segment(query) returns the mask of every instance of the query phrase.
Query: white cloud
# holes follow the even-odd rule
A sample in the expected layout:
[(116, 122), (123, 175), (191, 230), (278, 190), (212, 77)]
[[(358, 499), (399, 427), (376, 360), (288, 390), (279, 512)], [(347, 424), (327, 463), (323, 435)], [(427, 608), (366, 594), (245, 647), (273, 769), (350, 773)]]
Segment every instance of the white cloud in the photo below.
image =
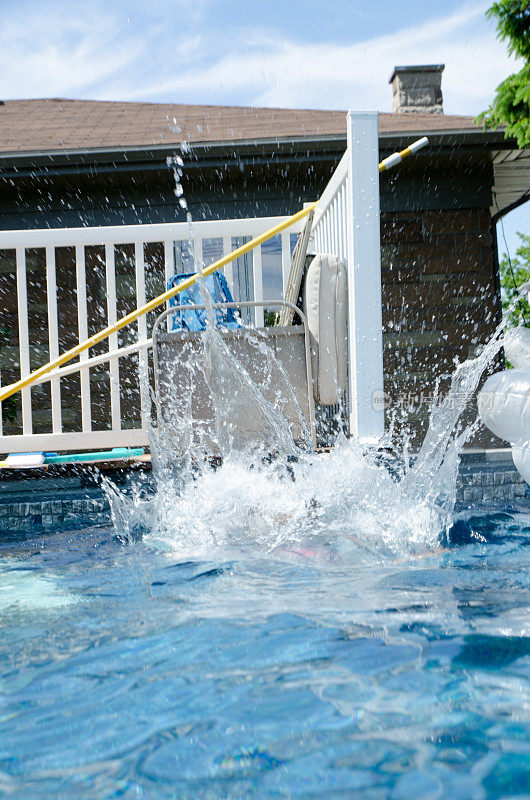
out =
[(64, 15), (64, 4), (47, 4), (46, 13), (36, 11), (33, 16), (15, 11), (0, 30), (0, 97), (63, 96), (102, 99), (216, 103), (325, 108), (372, 108), (391, 110), (391, 91), (387, 83), (394, 64), (446, 63), (443, 85), (446, 112), (475, 114), (487, 105), (497, 84), (514, 69), (514, 62), (507, 57), (505, 46), (496, 41), (492, 26), (484, 18), (485, 3), (470, 5), (453, 14), (398, 29), (390, 34), (348, 44), (297, 41), (270, 29), (242, 28), (236, 33), (213, 25), (208, 13), (217, 0), (175, 0), (169, 5), (151, 0), (152, 13), (144, 18), (137, 15), (129, 20), (114, 7), (89, 0), (83, 6), (72, 3), (69, 16)]
[(111, 93), (114, 99), (126, 99), (140, 81), (171, 73), (174, 68), (190, 63), (191, 47), (200, 45), (191, 33), (198, 26), (206, 10), (215, 0), (150, 0), (148, 16), (143, 17), (135, 6), (145, 7), (145, 0), (127, 0), (127, 13), (116, 3), (112, 5), (104, 0), (54, 0), (37, 4), (30, 0), (24, 0), (9, 13), (5, 8), (0, 33), (0, 95), (1, 99), (31, 97), (69, 97), (101, 99)]
[(98, 6), (88, 4), (84, 15), (61, 16), (58, 9), (50, 9), (46, 15), (21, 17), (19, 13), (10, 18), (0, 31), (0, 93), (3, 98), (57, 96), (68, 97), (77, 96), (105, 81), (111, 76), (125, 72), (142, 55), (144, 47), (141, 40), (128, 36), (126, 41), (120, 24), (110, 16), (99, 13)]
[(451, 15), (399, 30), (392, 34), (346, 45), (330, 43), (301, 43), (262, 32), (260, 36), (253, 32), (250, 45), (220, 58), (202, 69), (190, 69), (161, 82), (159, 86), (139, 86), (130, 93), (133, 98), (152, 92), (167, 96), (194, 95), (197, 101), (232, 102), (239, 96), (241, 103), (267, 106), (332, 108), (363, 107), (391, 110), (391, 91), (387, 81), (395, 64), (446, 63), (443, 81), (446, 112), (474, 114), (481, 110), (489, 101), (497, 84), (514, 69), (515, 65), (483, 19), (483, 6), (471, 6)]

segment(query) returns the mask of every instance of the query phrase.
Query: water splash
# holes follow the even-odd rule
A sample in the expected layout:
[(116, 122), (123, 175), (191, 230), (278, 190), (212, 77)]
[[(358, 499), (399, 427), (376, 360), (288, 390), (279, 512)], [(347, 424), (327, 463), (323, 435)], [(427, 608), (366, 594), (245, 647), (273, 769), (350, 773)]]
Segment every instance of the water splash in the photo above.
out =
[[(223, 453), (222, 465), (166, 457), (163, 467), (155, 466), (157, 493), (149, 502), (140, 503), (115, 495), (112, 505), (117, 526), (122, 531), (132, 524), (142, 525), (146, 541), (184, 557), (207, 557), (220, 548), (226, 552), (251, 548), (270, 553), (286, 554), (298, 548), (311, 552), (348, 543), (358, 551), (358, 557), (408, 557), (411, 553), (426, 552), (439, 548), (440, 538), (452, 523), (460, 451), (478, 424), (458, 427), (462, 412), (475, 392), (484, 369), (502, 346), (501, 326), (478, 357), (457, 366), (448, 395), (433, 406), (425, 439), (415, 461), (396, 466), (396, 456), (383, 449), (364, 449), (357, 441), (341, 437), (330, 454), (317, 454), (294, 447), (285, 418), (271, 413), (258, 389), (242, 371), (217, 332), (210, 330), (208, 356), (214, 412), (223, 420), (232, 418), (234, 422), (255, 403), (268, 418), (270, 439), (263, 439), (252, 448), (233, 450), (229, 433), (221, 434)], [(160, 440), (153, 448), (160, 451)]]
[[(433, 405), (425, 438), (416, 459), (409, 464), (404, 458), (396, 470), (396, 455), (382, 449), (363, 449), (357, 441), (341, 437), (331, 454), (317, 454), (296, 449), (284, 417), (274, 412), (210, 324), (206, 337), (205, 356), (216, 417), (224, 422), (217, 428), (224, 459), (220, 466), (175, 459), (166, 450), (164, 464), (155, 457), (156, 497), (145, 504), (115, 495), (112, 505), (119, 529), (142, 524), (148, 541), (183, 555), (207, 556), (215, 548), (258, 548), (268, 553), (300, 546), (311, 548), (347, 540), (365, 554), (401, 556), (437, 549), (441, 536), (452, 524), (460, 451), (479, 424), (461, 425), (461, 416), (477, 388), (483, 371), (502, 347), (502, 322), (477, 358), (462, 363), (456, 368), (447, 396)], [(249, 406), (255, 405), (267, 419), (270, 435), (247, 449), (233, 450), (230, 428), (242, 414), (248, 414)], [(162, 450), (160, 441), (154, 443), (153, 452)]]
[[(153, 431), (151, 447), (157, 491), (147, 502), (108, 490), (116, 528), (126, 537), (139, 528), (147, 541), (186, 557), (206, 557), (219, 548), (225, 551), (253, 548), (269, 553), (351, 544), (361, 558), (369, 554), (378, 558), (402, 556), (435, 550), (452, 523), (460, 451), (479, 426), (479, 422), (463, 423), (462, 415), (472, 399), (484, 371), (502, 347), (505, 317), (479, 355), (456, 366), (447, 395), (432, 405), (426, 436), (415, 459), (409, 459), (406, 441), (400, 453), (386, 437), (377, 448), (363, 448), (358, 441), (341, 436), (330, 454), (316, 454), (297, 445), (281, 408), (267, 400), (216, 329), (212, 302), (202, 277), (204, 266), (195, 261), (208, 316), (201, 365), (211, 395), (215, 419), (215, 443), (223, 462), (213, 464), (204, 458), (201, 440), (191, 419), (191, 391), (175, 397), (172, 417), (189, 446), (176, 454), (163, 430)], [(241, 443), (234, 433), (253, 416), (260, 421), (255, 433)], [(271, 376), (276, 361), (264, 342), (259, 345)], [(280, 393), (289, 391), (287, 376), (283, 375)], [(193, 238), (192, 216), (187, 212), (191, 242)], [(178, 186), (182, 169), (177, 163), (175, 175)]]

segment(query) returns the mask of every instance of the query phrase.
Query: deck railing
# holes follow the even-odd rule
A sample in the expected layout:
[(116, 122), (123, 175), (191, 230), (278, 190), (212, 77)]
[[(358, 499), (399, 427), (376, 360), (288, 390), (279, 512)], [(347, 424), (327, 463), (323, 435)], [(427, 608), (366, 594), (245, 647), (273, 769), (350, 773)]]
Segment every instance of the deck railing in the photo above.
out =
[[(281, 218), (261, 218), (198, 222), (193, 225), (192, 241), (187, 223), (90, 228), (6, 231), (0, 233), (0, 379), (3, 385), (29, 375), (30, 371), (94, 332), (163, 291), (171, 275), (196, 271), (196, 260), (208, 264), (234, 250), (236, 246), (274, 226)], [(156, 313), (138, 318), (133, 331), (113, 332), (107, 343), (81, 354), (78, 360), (42, 379), (41, 383), (0, 404), (0, 452), (86, 449), (147, 444), (148, 419), (150, 412), (149, 383), (149, 335)], [(223, 268), (234, 298), (264, 300), (272, 290), (276, 298), (286, 284), (294, 241), (303, 224), (302, 220), (273, 240)], [(263, 308), (259, 308), (248, 322), (263, 326)]]
[(349, 209), (348, 201), (349, 181), (349, 153), (346, 152), (339, 163), (319, 202), (312, 229), (312, 248), (315, 252), (335, 254), (343, 263), (347, 264), (348, 254), (348, 231)]
[[(281, 218), (267, 218), (195, 222), (192, 235), (186, 223), (93, 228), (33, 230), (0, 232), (0, 381), (5, 385), (24, 378), (35, 369), (162, 293), (171, 275), (196, 271), (195, 262), (210, 264), (276, 224)], [(419, 142), (378, 165), (377, 113), (373, 112), (347, 113), (347, 149), (319, 201), (313, 224), (313, 252), (336, 254), (348, 268), (348, 377), (347, 410), (349, 431), (364, 441), (377, 441), (384, 430), (382, 410), (377, 401), (383, 389), (379, 209), (379, 173), (423, 145)], [(111, 333), (107, 344), (103, 342), (80, 354), (79, 361), (50, 373), (32, 388), (26, 387), (0, 404), (0, 451), (95, 449), (104, 446), (147, 444), (150, 403), (149, 333), (157, 312), (138, 318), (133, 325)], [(289, 277), (292, 247), (305, 221), (300, 220), (280, 234), (277, 252), (278, 283), (267, 299), (264, 278), (271, 274), (263, 243), (223, 269), (236, 300), (282, 299)], [(263, 325), (263, 309), (256, 309), (254, 318), (245, 321)]]

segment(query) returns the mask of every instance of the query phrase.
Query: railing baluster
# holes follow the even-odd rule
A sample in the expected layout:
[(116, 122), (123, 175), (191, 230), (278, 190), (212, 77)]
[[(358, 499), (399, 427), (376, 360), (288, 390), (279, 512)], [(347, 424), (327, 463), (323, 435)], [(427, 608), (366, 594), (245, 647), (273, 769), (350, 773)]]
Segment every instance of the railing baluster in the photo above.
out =
[[(28, 376), (30, 372), (30, 361), (28, 315), (26, 269), (26, 252), (24, 247), (16, 247), (16, 256), (17, 290), (18, 319), (19, 341), (20, 373), (21, 378)], [(24, 388), (21, 393), (22, 399), (22, 413), (23, 435), (32, 435), (32, 429), (31, 388)]]
[(313, 243), (315, 252), (317, 253), (321, 251), (320, 243), (321, 239), (321, 225), (320, 221), (314, 229), (314, 235), (313, 233), (314, 238)]
[(342, 185), (342, 217), (343, 221), (342, 232), (342, 248), (344, 256), (344, 263), (348, 265), (348, 187), (348, 177), (347, 174)]
[(329, 238), (328, 253), (334, 253), (335, 251), (334, 247), (335, 243), (335, 215), (334, 211), (335, 203), (335, 199), (334, 197), (330, 204), (329, 209)]
[(333, 220), (334, 224), (334, 252), (336, 256), (340, 259), (340, 217), (339, 219), (340, 210), (339, 195), (337, 192), (334, 202), (334, 216)]
[(284, 298), (288, 283), (291, 264), (290, 241), (290, 234), (288, 230), (281, 233), (281, 247), (282, 269), (282, 298)]
[(337, 222), (337, 255), (342, 262), (342, 219), (341, 215), (342, 211), (342, 205), (341, 198), (342, 186), (339, 186), (337, 194), (336, 216)]
[[(224, 268), (224, 274), (228, 284), (232, 297), (236, 298), (235, 297), (234, 290), (234, 281), (233, 262), (229, 262)], [(223, 256), (228, 255), (231, 251), (231, 236), (223, 236)]]
[(350, 245), (349, 228), (350, 224), (353, 227), (355, 223), (355, 219), (353, 217), (353, 211), (350, 202), (350, 182), (351, 178), (347, 173), (344, 185), (345, 193), (345, 219), (348, 221), (345, 227), (345, 233), (346, 241), (345, 245), (346, 251), (346, 258), (348, 266), (348, 269), (351, 261)]
[(339, 198), (337, 194), (334, 200), (333, 211), (334, 233), (334, 247), (333, 251), (338, 258), (340, 258), (340, 249), (339, 242), (340, 238), (339, 217)]
[[(254, 298), (255, 301), (263, 301), (263, 286), (262, 263), (262, 249), (260, 245), (252, 251), (253, 261), (253, 276)], [(263, 307), (258, 307), (254, 309), (255, 327), (264, 327), (264, 311)]]
[[(164, 281), (165, 279), (164, 289), (168, 289), (169, 282), (175, 273), (174, 248), (174, 240), (164, 240), (163, 244), (164, 248)], [(166, 329), (170, 331), (171, 321), (169, 316), (166, 323)], [(169, 303), (166, 303), (166, 310), (169, 306)]]
[[(56, 268), (55, 257), (55, 247), (51, 246), (47, 246), (45, 250), (46, 258), (47, 313), (48, 317), (48, 326), (49, 356), (50, 360), (57, 358), (59, 354), (58, 319), (57, 300)], [(55, 378), (50, 381), (51, 394), (52, 430), (54, 434), (62, 432), (61, 393), (60, 384), (60, 380)]]
[(169, 281), (173, 276), (175, 271), (174, 264), (174, 242), (171, 240), (164, 240), (163, 244), (164, 246), (164, 272), (165, 284), (164, 288), (167, 289)]
[[(116, 290), (115, 255), (115, 244), (105, 244), (105, 251), (106, 279), (107, 303), (107, 311), (108, 325), (111, 325), (117, 321)], [(109, 363), (110, 379), (111, 413), (111, 424), (112, 430), (121, 430), (121, 423), (120, 390), (119, 373), (119, 366), (117, 358), (112, 358)], [(109, 335), (109, 352), (115, 351), (118, 347), (118, 333), (116, 332)]]
[(193, 267), (194, 271), (198, 271), (204, 269), (203, 261), (202, 238), (196, 234), (193, 240), (193, 253), (195, 262)]
[(345, 195), (346, 197), (345, 188), (345, 182), (342, 182), (340, 189), (340, 207), (339, 205), (341, 241), (340, 243), (341, 255), (341, 259), (345, 265), (347, 264), (346, 251), (346, 216)]
[[(83, 245), (78, 244), (75, 248), (78, 327), (79, 342), (85, 340), (88, 336), (87, 290), (86, 283), (86, 274), (85, 249)], [(92, 429), (91, 406), (90, 377), (90, 370), (86, 368), (80, 370), (81, 411), (82, 423), (82, 430), (89, 433)], [(81, 364), (89, 359), (89, 351), (85, 351), (79, 355)]]
[[(140, 392), (141, 422), (141, 427), (146, 430), (148, 427), (150, 411), (149, 396), (148, 371), (148, 352), (144, 349), (140, 349), (138, 353), (138, 368)], [(145, 282), (145, 267), (144, 246), (144, 242), (135, 242), (135, 271), (136, 293), (136, 306), (144, 305), (146, 301)], [(137, 319), (138, 342), (147, 340), (147, 317), (144, 315)]]
[(334, 228), (334, 252), (339, 258), (339, 242), (340, 238), (339, 215), (339, 198), (338, 192), (334, 200), (333, 220)]
[(334, 198), (330, 204), (330, 206), (327, 215), (327, 223), (328, 237), (327, 252), (332, 254), (333, 250), (333, 206)]

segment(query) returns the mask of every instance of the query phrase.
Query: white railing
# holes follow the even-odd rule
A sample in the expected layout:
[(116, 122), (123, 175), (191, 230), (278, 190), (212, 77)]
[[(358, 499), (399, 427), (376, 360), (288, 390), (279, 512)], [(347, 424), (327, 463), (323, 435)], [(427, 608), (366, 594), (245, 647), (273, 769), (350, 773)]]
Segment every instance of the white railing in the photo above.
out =
[(335, 255), (346, 265), (348, 260), (348, 229), (349, 209), (348, 202), (349, 180), (349, 153), (346, 151), (331, 178), (319, 202), (313, 223), (312, 234), (313, 251), (321, 253), (331, 253)]
[[(0, 381), (12, 383), (58, 354), (80, 341), (161, 293), (174, 273), (195, 271), (193, 261), (185, 251), (191, 235), (186, 223), (93, 228), (32, 230), (0, 232), (0, 275), (0, 282), (9, 277), (11, 258), (18, 319), (9, 322), (18, 329), (18, 359), (0, 353)], [(313, 224), (313, 251), (334, 253), (346, 264), (348, 277), (348, 411), (350, 432), (365, 441), (376, 441), (384, 430), (383, 414), (376, 397), (383, 390), (377, 113), (373, 112), (349, 112), (347, 120), (347, 149), (320, 200)], [(128, 329), (111, 335), (106, 352), (82, 353), (79, 361), (49, 374), (43, 381), (50, 384), (49, 399), (39, 386), (24, 389), (6, 414), (1, 413), (11, 398), (0, 405), (0, 453), (33, 450), (65, 450), (148, 444), (149, 394), (149, 334), (155, 315), (137, 320), (135, 342), (126, 339)], [(243, 257), (245, 262), (225, 266), (225, 274), (235, 300), (277, 298), (288, 282), (293, 242), (291, 236), (301, 232), (303, 220), (281, 234), (277, 252), (279, 260), (277, 290), (265, 298), (265, 278), (270, 276), (267, 243)], [(275, 225), (281, 218), (265, 218), (195, 222), (190, 247), (195, 259), (207, 265), (241, 245), (241, 237), (255, 237)], [(43, 252), (45, 277), (38, 309), (45, 314), (47, 331), (29, 322), (35, 299), (28, 306), (28, 251)], [(72, 278), (73, 324), (63, 324), (65, 300), (61, 282)], [(72, 269), (57, 271), (64, 247), (71, 250)], [(2, 419), (16, 414), (9, 431), (2, 431)], [(29, 289), (34, 292), (40, 273), (32, 271)], [(263, 310), (256, 310), (253, 323), (263, 325)], [(117, 270), (116, 258), (127, 267), (124, 273)], [(73, 373), (79, 373), (78, 384), (70, 384)], [(158, 254), (148, 253), (148, 247), (157, 245)], [(132, 306), (120, 309), (126, 299)], [(241, 296), (242, 276), (245, 296)]]
[[(3, 264), (0, 275), (4, 280), (0, 300), (5, 306), (6, 280), (11, 279), (11, 292), (16, 295), (17, 316), (4, 325), (4, 338), (9, 342), (10, 327), (18, 330), (18, 358), (13, 358), (13, 347), (0, 348), (0, 378), (4, 384), (25, 376), (40, 365), (76, 343), (100, 329), (163, 291), (174, 273), (195, 271), (193, 258), (208, 264), (235, 249), (237, 239), (255, 237), (278, 223), (282, 218), (264, 218), (198, 222), (193, 224), (193, 242), (186, 223), (91, 228), (0, 231), (0, 256)], [(106, 351), (91, 357), (85, 351), (77, 361), (42, 378), (41, 384), (50, 384), (49, 396), (42, 386), (22, 389), (21, 396), (0, 403), (0, 453), (34, 450), (67, 450), (148, 444), (149, 394), (149, 335), (156, 313), (149, 318), (141, 317), (136, 324), (135, 343), (117, 333), (110, 335)], [(264, 289), (270, 274), (270, 264), (276, 257), (277, 287), (286, 286), (292, 250), (291, 236), (300, 232), (303, 220), (281, 234), (272, 253), (267, 243), (247, 254), (245, 286), (238, 278), (239, 264), (231, 262), (223, 271), (235, 299), (269, 300)], [(263, 325), (263, 309), (258, 309), (252, 321), (258, 326)], [(28, 289), (34, 294), (38, 287), (42, 296), (28, 304)], [(62, 285), (70, 279), (72, 285), (68, 300)], [(35, 250), (40, 256), (39, 266), (35, 268)], [(72, 321), (69, 331), (61, 318)], [(69, 377), (79, 372), (76, 384)], [(2, 429), (2, 419), (10, 421)], [(31, 252), (32, 266), (27, 267)]]

